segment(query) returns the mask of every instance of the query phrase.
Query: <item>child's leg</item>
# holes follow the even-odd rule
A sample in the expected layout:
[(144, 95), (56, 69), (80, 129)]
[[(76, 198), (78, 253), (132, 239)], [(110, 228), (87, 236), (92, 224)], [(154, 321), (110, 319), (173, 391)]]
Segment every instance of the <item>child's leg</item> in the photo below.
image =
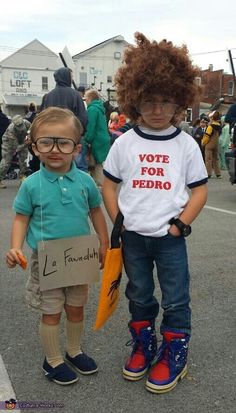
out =
[(156, 240), (155, 244), (156, 250), (156, 261), (158, 276), (162, 294), (163, 320), (161, 326), (161, 333), (163, 336), (163, 341), (161, 346), (158, 351), (158, 359), (156, 364), (149, 374), (146, 384), (148, 390), (155, 393), (162, 393), (172, 390), (176, 385), (187, 373), (187, 361), (188, 347), (191, 331), (191, 317), (189, 287), (189, 276), (188, 263), (185, 239), (181, 236), (177, 237), (176, 238), (169, 234)]
[(81, 353), (82, 353), (81, 348), (81, 339), (83, 332), (83, 313), (84, 315), (83, 307), (76, 307), (68, 305), (65, 305), (65, 309), (67, 317), (66, 320), (66, 350), (70, 357), (74, 357)]
[(167, 233), (167, 235), (156, 240), (156, 257), (157, 273), (162, 295), (163, 320), (161, 326), (161, 333), (167, 330), (170, 331), (181, 331), (181, 333), (191, 334), (191, 320), (190, 297), (189, 289), (190, 285), (190, 278), (186, 245), (185, 240), (183, 236), (175, 237)]
[(43, 370), (47, 379), (51, 380), (62, 385), (68, 385), (74, 383), (78, 380), (77, 374), (71, 369), (67, 365), (64, 361), (60, 348), (59, 330), (60, 323), (60, 319), (65, 299), (65, 293), (63, 288), (59, 288), (54, 290), (44, 291), (39, 294), (38, 281), (39, 277), (38, 268), (38, 260), (37, 253), (33, 252), (31, 260), (31, 282), (28, 283), (28, 297), (29, 303), (33, 306), (37, 305), (37, 308), (40, 308), (42, 312), (42, 318), (40, 323), (39, 332), (40, 337), (43, 349), (46, 357), (43, 363)]
[(128, 359), (123, 368), (123, 377), (128, 380), (135, 381), (143, 378), (151, 364), (155, 361), (157, 345), (155, 330), (155, 320), (158, 314), (159, 305), (154, 295), (153, 263), (152, 249), (149, 249), (149, 243), (145, 237), (133, 232), (123, 231), (122, 238), (124, 264), (128, 279), (129, 280), (126, 289), (126, 296), (129, 300), (129, 310), (131, 314), (131, 320), (129, 324), (130, 332), (132, 336), (132, 345), (133, 347), (131, 355)]
[(64, 362), (60, 347), (59, 333), (60, 319), (61, 313), (57, 314), (51, 314), (53, 315), (43, 314), (42, 319), (40, 323), (39, 332), (40, 337), (42, 345), (47, 361), (50, 366), (55, 367), (63, 363)]
[(66, 293), (66, 303), (64, 306), (66, 313), (67, 318), (66, 321), (67, 350), (66, 355), (66, 360), (78, 371), (83, 374), (91, 374), (95, 373), (98, 369), (96, 364), (94, 360), (85, 354), (81, 349), (81, 339), (83, 332), (83, 328), (84, 306), (87, 301), (88, 293), (88, 285), (80, 285), (67, 288)]

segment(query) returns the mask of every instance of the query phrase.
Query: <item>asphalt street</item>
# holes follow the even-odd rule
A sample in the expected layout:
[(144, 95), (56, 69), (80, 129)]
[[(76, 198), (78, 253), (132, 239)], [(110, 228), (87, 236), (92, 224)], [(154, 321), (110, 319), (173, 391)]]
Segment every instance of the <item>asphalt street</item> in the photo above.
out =
[[(22, 409), (23, 412), (36, 413), (40, 411), (71, 413), (142, 413), (183, 413), (206, 413), (211, 412), (236, 413), (236, 357), (236, 331), (235, 327), (236, 301), (236, 186), (229, 184), (227, 172), (223, 171), (223, 180), (211, 179), (209, 183), (209, 198), (206, 206), (192, 226), (193, 230), (187, 241), (191, 276), (192, 318), (192, 335), (188, 363), (188, 375), (172, 392), (160, 395), (151, 394), (145, 390), (145, 379), (134, 383), (125, 381), (122, 377), (122, 366), (130, 351), (126, 344), (130, 338), (127, 326), (129, 319), (127, 302), (124, 294), (126, 277), (123, 273), (121, 288), (121, 297), (117, 311), (101, 330), (94, 332), (93, 328), (98, 300), (99, 283), (91, 287), (90, 300), (86, 308), (86, 329), (83, 341), (83, 350), (95, 358), (99, 367), (99, 372), (92, 376), (80, 376), (79, 381), (73, 385), (64, 387), (47, 381), (41, 370), (44, 356), (38, 340), (39, 315), (28, 309), (24, 302), (24, 288), (28, 273), (18, 268), (9, 271), (5, 264), (5, 254), (9, 245), (10, 231), (13, 214), (11, 207), (19, 182), (7, 180), (8, 188), (0, 191), (0, 274), (0, 354), (4, 364), (0, 370), (0, 401), (13, 397), (20, 401), (62, 404), (55, 407)], [(26, 256), (30, 256), (29, 248), (25, 246)], [(156, 294), (160, 299), (160, 292), (157, 285)], [(61, 341), (64, 346), (64, 337), (62, 333)], [(156, 328), (161, 318), (161, 313)]]

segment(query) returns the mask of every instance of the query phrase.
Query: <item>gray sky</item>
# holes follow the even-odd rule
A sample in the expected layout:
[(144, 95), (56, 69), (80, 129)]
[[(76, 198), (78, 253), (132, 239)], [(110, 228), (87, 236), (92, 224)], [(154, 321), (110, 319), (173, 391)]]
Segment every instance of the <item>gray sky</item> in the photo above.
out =
[(227, 49), (231, 49), (236, 68), (236, 0), (225, 0), (220, 3), (210, 0), (199, 0), (195, 2), (184, 0), (67, 0), (25, 0), (21, 2), (17, 0), (1, 2), (0, 37), (0, 60), (14, 52), (36, 38), (56, 53), (61, 52), (66, 45), (72, 55), (73, 55), (116, 35), (123, 35), (126, 41), (134, 43), (134, 31), (141, 31), (150, 39), (160, 40), (165, 38), (177, 45), (186, 44), (193, 61), (203, 69), (208, 68), (209, 64), (213, 64), (215, 69), (223, 69), (231, 74), (231, 72), (227, 58)]

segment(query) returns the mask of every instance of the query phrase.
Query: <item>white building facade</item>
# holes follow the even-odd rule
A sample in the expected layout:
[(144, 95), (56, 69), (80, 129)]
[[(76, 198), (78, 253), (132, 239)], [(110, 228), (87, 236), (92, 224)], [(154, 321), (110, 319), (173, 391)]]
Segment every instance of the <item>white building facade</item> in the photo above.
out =
[(36, 106), (40, 106), (44, 95), (49, 91), (55, 87), (55, 83), (53, 73), (62, 65), (57, 55), (37, 40), (35, 39), (27, 45), (16, 52), (7, 58), (0, 62), (0, 104), (4, 113), (11, 117), (17, 114), (24, 115), (27, 107), (31, 102), (35, 102)]
[(128, 45), (123, 36), (119, 35), (109, 39), (73, 56), (73, 60), (75, 64), (75, 69), (76, 71), (75, 76), (76, 82), (78, 86), (85, 86), (85, 88), (96, 88), (105, 99), (109, 98), (111, 100), (115, 99), (114, 92), (114, 77), (117, 70), (122, 63), (124, 50)]
[(86, 89), (90, 88), (94, 88), (98, 90), (104, 100), (115, 101), (114, 80), (115, 74), (117, 70), (122, 63), (124, 50), (128, 44), (120, 34), (107, 40), (71, 57), (68, 52), (67, 47), (59, 56), (49, 49), (36, 39), (31, 42), (8, 57), (0, 62), (0, 105), (4, 113), (11, 117), (18, 113), (24, 116), (26, 109), (31, 102), (35, 103), (38, 108), (41, 105), (43, 96), (55, 87), (54, 73), (58, 68), (63, 66), (62, 59), (73, 71), (73, 76), (76, 86), (85, 86)]

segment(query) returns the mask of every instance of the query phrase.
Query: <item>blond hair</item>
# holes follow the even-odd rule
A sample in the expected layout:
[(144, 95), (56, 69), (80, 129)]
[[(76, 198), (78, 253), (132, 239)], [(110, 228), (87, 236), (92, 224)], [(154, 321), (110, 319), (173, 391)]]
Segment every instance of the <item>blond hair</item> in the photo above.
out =
[(85, 97), (89, 97), (91, 100), (95, 100), (100, 99), (100, 95), (99, 94), (96, 90), (92, 89), (90, 89), (85, 92)]
[(83, 132), (83, 128), (81, 123), (77, 117), (73, 114), (73, 112), (68, 109), (64, 109), (57, 107), (51, 107), (44, 110), (37, 115), (34, 120), (31, 126), (29, 135), (31, 143), (32, 142), (34, 142), (34, 138), (36, 134), (38, 129), (41, 125), (46, 123), (51, 124), (61, 122), (72, 119), (73, 121), (74, 129), (77, 137), (79, 141)]

